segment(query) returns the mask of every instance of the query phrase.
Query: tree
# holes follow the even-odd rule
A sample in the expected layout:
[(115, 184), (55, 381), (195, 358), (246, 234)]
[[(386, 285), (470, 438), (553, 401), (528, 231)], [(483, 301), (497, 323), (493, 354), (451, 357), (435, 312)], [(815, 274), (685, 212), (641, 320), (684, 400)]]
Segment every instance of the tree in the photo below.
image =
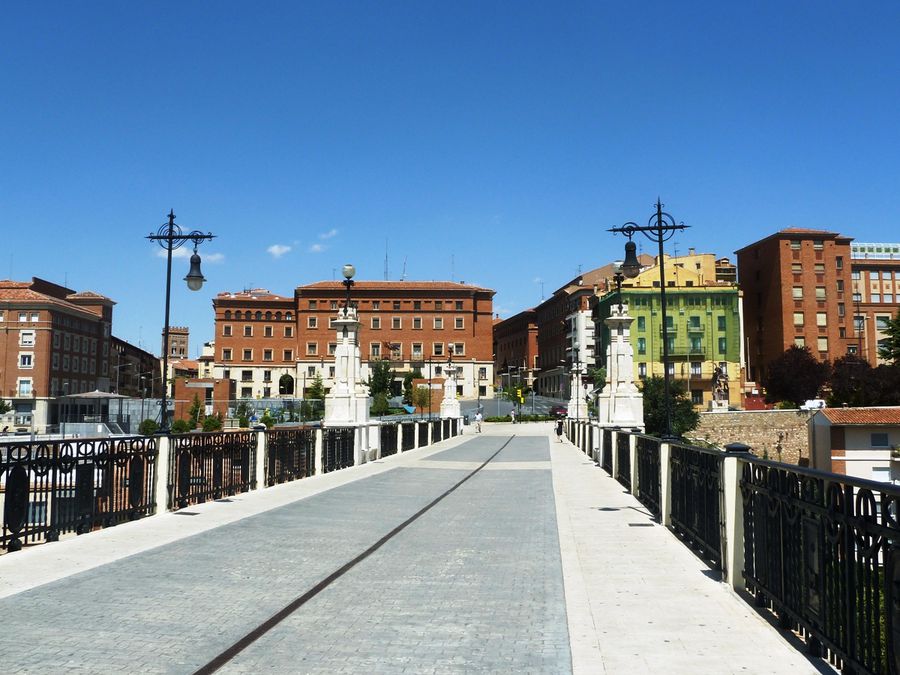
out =
[(819, 362), (812, 354), (808, 347), (800, 347), (793, 345), (769, 364), (762, 382), (766, 390), (766, 400), (770, 402), (789, 402), (796, 408), (806, 400), (818, 398), (819, 391), (829, 378), (830, 368), (828, 362)]
[(12, 404), (4, 400), (0, 400), (0, 415), (5, 414), (13, 410)]
[(192, 428), (197, 428), (200, 421), (202, 410), (202, 405), (199, 396), (196, 392), (190, 408), (189, 409), (189, 421), (192, 425)]
[(394, 376), (391, 366), (390, 361), (386, 359), (381, 359), (370, 362), (371, 373), (369, 378), (368, 385), (372, 396), (384, 392), (389, 396)]
[(593, 388), (598, 389), (602, 389), (606, 383), (606, 367), (593, 367), (587, 369), (587, 377), (593, 384)]
[(893, 319), (889, 319), (886, 326), (881, 331), (887, 336), (879, 341), (878, 356), (886, 361), (890, 361), (896, 364), (900, 364), (900, 310)]
[(222, 430), (222, 419), (217, 415), (211, 415), (204, 418), (202, 424), (202, 430), (205, 432), (214, 432)]
[(830, 383), (831, 393), (828, 400), (830, 405), (834, 406), (847, 405), (853, 407), (872, 405), (875, 392), (872, 387), (874, 374), (870, 364), (856, 355), (849, 354), (834, 361), (831, 372)]
[(388, 414), (390, 409), (388, 398), (388, 393), (381, 391), (374, 395), (372, 405), (370, 411), (372, 415), (379, 416)]
[(323, 416), (325, 392), (324, 385), (320, 374), (316, 374), (315, 378), (307, 389), (303, 400), (301, 404), (301, 418), (305, 420), (312, 420), (319, 419)]
[(184, 419), (176, 419), (172, 424), (170, 430), (172, 434), (183, 434), (188, 432), (192, 430), (192, 427), (190, 426), (190, 422)]
[(413, 379), (422, 379), (422, 372), (417, 368), (412, 371), (405, 374), (403, 381), (403, 402), (408, 405), (413, 404), (414, 403), (413, 396)]
[[(644, 380), (642, 389), (643, 397), (644, 421), (646, 433), (659, 436), (666, 432), (665, 383), (661, 376), (653, 376)], [(699, 422), (699, 414), (694, 408), (684, 382), (678, 380), (670, 382), (670, 397), (672, 401), (672, 433), (679, 436), (696, 428)]]
[(430, 386), (419, 386), (414, 388), (413, 393), (413, 404), (418, 408), (423, 411), (427, 409), (430, 411), (432, 390), (431, 390)]
[(252, 405), (247, 401), (240, 401), (235, 409), (235, 415), (239, 421), (239, 427), (244, 428), (249, 427), (249, 418), (253, 415), (255, 411)]
[(140, 424), (138, 430), (140, 434), (146, 436), (150, 436), (156, 433), (159, 428), (159, 424), (154, 420), (148, 418), (143, 420)]
[(325, 389), (321, 375), (317, 373), (313, 381), (307, 389), (308, 398), (315, 400), (323, 400), (325, 397)]

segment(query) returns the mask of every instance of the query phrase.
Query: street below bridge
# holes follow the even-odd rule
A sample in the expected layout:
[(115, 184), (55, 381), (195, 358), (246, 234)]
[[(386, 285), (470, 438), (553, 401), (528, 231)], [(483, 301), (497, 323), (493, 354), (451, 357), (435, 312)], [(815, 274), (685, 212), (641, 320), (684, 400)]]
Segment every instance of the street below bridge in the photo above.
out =
[(485, 424), (485, 434), (466, 426), (466, 435), (356, 467), (239, 495), (0, 557), (0, 669), (5, 673), (184, 673), (207, 672), (348, 673), (831, 673), (822, 661), (810, 661), (725, 584), (609, 476), (569, 443), (557, 441), (550, 424)]

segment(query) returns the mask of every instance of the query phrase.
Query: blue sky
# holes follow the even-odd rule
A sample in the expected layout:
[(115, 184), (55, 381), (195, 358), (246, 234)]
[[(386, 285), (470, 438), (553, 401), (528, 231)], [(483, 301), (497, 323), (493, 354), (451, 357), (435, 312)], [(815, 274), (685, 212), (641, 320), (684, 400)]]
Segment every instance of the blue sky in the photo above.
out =
[(0, 30), (0, 202), (7, 256), (0, 255), (0, 276), (23, 280), (38, 276), (116, 299), (114, 333), (156, 353), (162, 328), (165, 264), (146, 238), (173, 208), (182, 227), (214, 232), (218, 239), (201, 246), (207, 286), (193, 294), (181, 283), (188, 261), (175, 261), (171, 324), (191, 326), (192, 356), (213, 333), (211, 298), (218, 292), (261, 286), (287, 296), (298, 285), (332, 277), (346, 261), (355, 263), (360, 279), (383, 279), (386, 246), (390, 279), (409, 279), (462, 280), (496, 289), (495, 310), (506, 317), (537, 302), (577, 273), (621, 257), (624, 240), (605, 231), (628, 220), (647, 221), (658, 194), (674, 217), (690, 226), (672, 244), (724, 255), (786, 226), (832, 229), (862, 241), (900, 241), (900, 123), (900, 40), (900, 2), (792, 2), (492, 3), (488, 2), (88, 2), (8, 3)]

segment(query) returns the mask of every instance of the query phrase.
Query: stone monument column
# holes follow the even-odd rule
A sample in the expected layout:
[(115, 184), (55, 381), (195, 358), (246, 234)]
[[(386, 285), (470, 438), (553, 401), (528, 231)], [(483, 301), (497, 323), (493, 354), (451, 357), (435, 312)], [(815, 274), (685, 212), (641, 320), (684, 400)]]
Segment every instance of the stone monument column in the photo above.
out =
[(601, 426), (644, 429), (643, 406), (642, 395), (635, 383), (633, 374), (634, 370), (633, 350), (630, 340), (630, 326), (635, 318), (628, 316), (627, 305), (613, 305), (611, 316), (603, 320), (610, 332), (610, 342), (606, 350), (607, 382), (598, 398), (598, 415)]
[(337, 337), (337, 345), (335, 353), (335, 385), (325, 397), (325, 416), (323, 422), (324, 426), (357, 426), (369, 423), (370, 400), (368, 387), (362, 380), (361, 356), (358, 341), (359, 323), (356, 308), (348, 304), (338, 311), (338, 318), (334, 321)]
[(459, 401), (456, 396), (456, 382), (455, 375), (458, 368), (448, 364), (446, 368), (446, 378), (444, 384), (444, 393), (440, 408), (440, 418), (459, 418), (461, 415)]
[(581, 370), (577, 362), (571, 373), (570, 392), (570, 399), (568, 403), (567, 416), (572, 419), (588, 419), (588, 405), (584, 396), (584, 392), (581, 381)]

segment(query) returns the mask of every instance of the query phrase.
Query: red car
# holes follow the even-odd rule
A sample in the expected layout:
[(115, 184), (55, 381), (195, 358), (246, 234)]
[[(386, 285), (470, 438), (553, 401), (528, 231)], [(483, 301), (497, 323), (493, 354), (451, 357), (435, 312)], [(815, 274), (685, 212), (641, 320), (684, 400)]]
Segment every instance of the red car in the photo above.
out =
[(564, 417), (568, 415), (567, 407), (563, 405), (555, 405), (550, 410), (550, 415), (556, 417)]

